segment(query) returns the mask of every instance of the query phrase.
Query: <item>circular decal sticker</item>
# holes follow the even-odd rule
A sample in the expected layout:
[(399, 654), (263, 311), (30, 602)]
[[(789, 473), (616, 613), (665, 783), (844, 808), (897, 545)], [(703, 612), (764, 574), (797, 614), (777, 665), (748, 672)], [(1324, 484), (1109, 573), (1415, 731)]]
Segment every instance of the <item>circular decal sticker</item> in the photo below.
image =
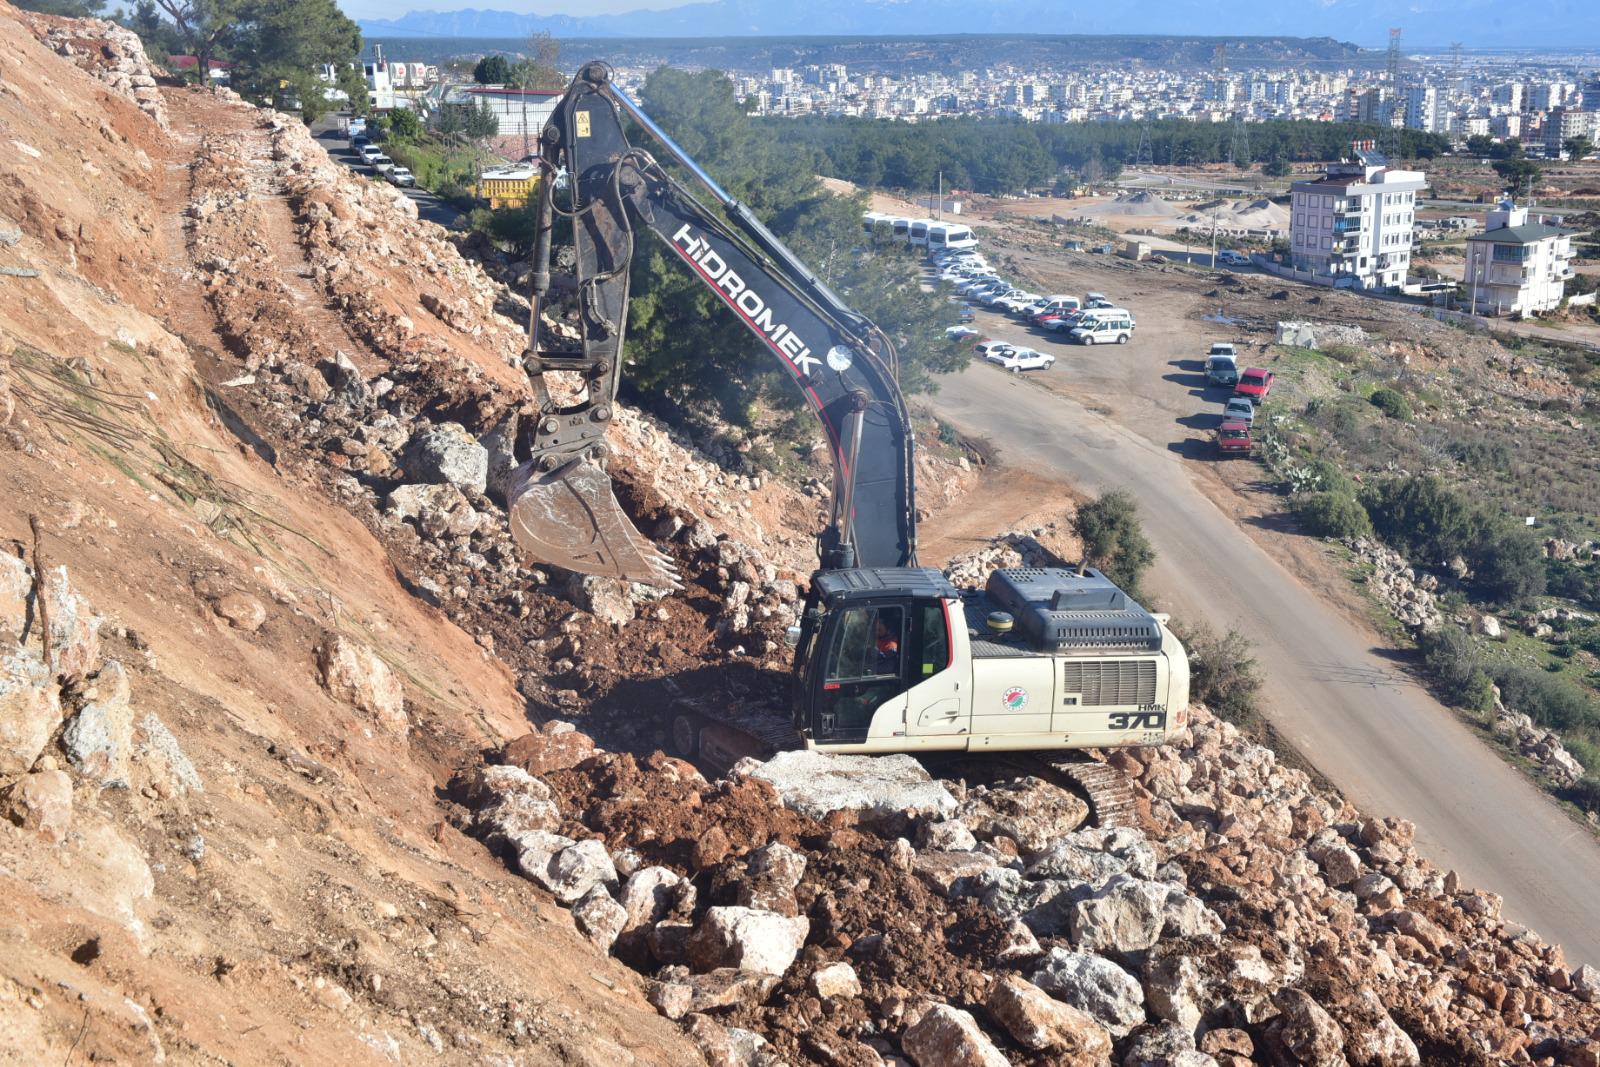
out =
[(1018, 687), (1011, 687), (1002, 694), (1002, 703), (1007, 711), (1019, 711), (1024, 709), (1028, 702), (1028, 695), (1025, 689)]
[(831, 347), (826, 356), (828, 365), (837, 372), (842, 372), (850, 368), (853, 361), (853, 352), (846, 346), (839, 345)]

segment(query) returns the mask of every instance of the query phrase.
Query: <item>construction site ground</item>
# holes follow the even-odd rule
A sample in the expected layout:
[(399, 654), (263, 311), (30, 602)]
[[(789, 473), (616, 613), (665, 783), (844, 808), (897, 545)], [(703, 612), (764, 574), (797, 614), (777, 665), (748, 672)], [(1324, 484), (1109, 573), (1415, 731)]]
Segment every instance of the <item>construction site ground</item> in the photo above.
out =
[[(998, 313), (979, 310), (975, 324), (982, 335), (1042, 349), (1058, 357), (1053, 368), (1018, 376), (977, 364), (926, 407), (966, 433), (985, 429), (1000, 461), (1075, 482), (1082, 492), (1122, 487), (1138, 498), (1159, 557), (1147, 585), (1158, 605), (1217, 629), (1238, 628), (1255, 642), (1267, 676), (1268, 717), (1310, 763), (1364, 804), (1418, 812), (1419, 837), (1451, 863), (1502, 886), (1511, 909), (1539, 925), (1566, 929), (1569, 943), (1600, 953), (1593, 910), (1581, 895), (1551, 890), (1546, 863), (1573, 864), (1572, 877), (1600, 876), (1600, 856), (1589, 831), (1499, 760), (1475, 735), (1428, 695), (1375, 617), (1373, 602), (1349, 581), (1350, 560), (1338, 547), (1304, 535), (1285, 514), (1285, 497), (1257, 462), (1217, 462), (1210, 439), (1230, 390), (1206, 386), (1203, 357), (1212, 340), (1236, 343), (1240, 366), (1274, 367), (1284, 351), (1272, 345), (1277, 321), (1306, 320), (1362, 326), (1393, 351), (1424, 360), (1428, 351), (1457, 335), (1408, 307), (1272, 278), (1061, 250), (1045, 229), (1013, 219), (982, 227), (986, 255), (1001, 272), (1042, 293), (1102, 292), (1134, 314), (1139, 326), (1130, 345), (1076, 346)], [(1513, 816), (1497, 801), (1463, 819), (1484, 793), (1482, 781), (1463, 791), (1458, 773), (1463, 760), (1475, 765), (1518, 801)], [(1449, 738), (1452, 757), (1419, 767), (1398, 738), (1408, 731)], [(1463, 364), (1490, 383), (1510, 379), (1482, 361), (1489, 347), (1474, 346)], [(1543, 859), (1535, 865), (1518, 853), (1530, 823), (1539, 825)], [(1391, 752), (1397, 762), (1384, 768), (1374, 760), (1374, 749)], [(1263, 553), (1256, 562), (1237, 543), (1253, 543)], [(1276, 403), (1294, 403), (1286, 384)]]
[[(773, 764), (714, 781), (666, 754), (674, 691), (733, 702), (781, 693), (789, 662), (782, 636), (810, 563), (819, 497), (798, 484), (720, 468), (668, 426), (619, 410), (611, 472), (628, 515), (677, 562), (685, 588), (671, 594), (544, 571), (514, 553), (493, 487), (422, 472), (448, 441), (489, 450), (525, 407), (519, 298), (393, 190), (332, 163), (297, 119), (154, 78), (134, 35), (112, 24), (25, 14), (0, 1), (0, 652), (0, 1062), (674, 1065), (1062, 1063), (1422, 1063), (1591, 1065), (1600, 1033), (1600, 973), (1500, 913), (1500, 899), (1421, 857), (1405, 819), (1368, 816), (1197, 706), (1171, 745), (1109, 756), (1132, 790), (1134, 827), (1099, 830), (1073, 795), (1034, 779), (932, 780), (910, 760), (867, 760), (867, 773), (905, 773), (882, 810), (815, 807), (814, 785), (841, 765), (815, 757), (786, 782)], [(1006, 553), (1070, 555), (1073, 494), (1047, 466), (1005, 461), (1004, 422), (917, 459), (928, 555), (979, 571)], [(971, 556), (969, 547), (1020, 521), (1032, 537)], [(787, 959), (739, 924), (788, 937)]]

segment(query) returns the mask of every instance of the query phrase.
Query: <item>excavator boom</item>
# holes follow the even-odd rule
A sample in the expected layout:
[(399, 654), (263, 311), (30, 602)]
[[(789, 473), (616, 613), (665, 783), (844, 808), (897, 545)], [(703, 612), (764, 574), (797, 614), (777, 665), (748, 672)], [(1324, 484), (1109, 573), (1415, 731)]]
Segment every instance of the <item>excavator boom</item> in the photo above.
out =
[[(823, 568), (906, 566), (916, 561), (912, 427), (897, 381), (897, 360), (890, 340), (868, 320), (852, 311), (743, 205), (732, 198), (613, 84), (606, 64), (589, 63), (580, 70), (544, 130), (540, 152), (546, 175), (569, 174), (568, 204), (559, 204), (554, 181), (541, 182), (539, 230), (536, 241), (528, 369), (541, 414), (518, 437), (519, 467), (509, 492), (513, 535), (531, 557), (573, 570), (660, 585), (676, 581), (667, 558), (635, 530), (618, 503), (603, 467), (605, 435), (619, 386), (628, 302), (629, 268), (639, 223), (656, 234), (768, 349), (797, 386), (824, 428), (834, 469), (833, 501), (828, 524), (818, 539)], [(572, 219), (581, 348), (557, 352), (540, 343), (539, 316), (548, 291), (551, 231), (557, 213)], [(716, 202), (721, 214), (706, 206), (648, 153), (627, 143), (622, 115), (632, 117)], [(545, 376), (563, 371), (579, 377), (579, 399), (559, 403)]]

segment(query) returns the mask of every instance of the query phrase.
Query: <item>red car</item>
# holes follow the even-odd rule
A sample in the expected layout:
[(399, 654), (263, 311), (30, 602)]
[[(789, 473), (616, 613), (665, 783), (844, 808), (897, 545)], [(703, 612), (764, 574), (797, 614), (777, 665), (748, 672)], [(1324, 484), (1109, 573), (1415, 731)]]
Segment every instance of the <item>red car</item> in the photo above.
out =
[(1264, 368), (1247, 368), (1241, 372), (1233, 395), (1247, 397), (1255, 404), (1259, 405), (1267, 398), (1276, 376)]
[(1250, 457), (1253, 451), (1253, 442), (1250, 424), (1240, 420), (1230, 420), (1222, 423), (1218, 428), (1215, 444), (1218, 458)]
[(1059, 332), (1068, 332), (1078, 324), (1083, 314), (1081, 310), (1043, 316), (1035, 319), (1035, 323), (1040, 329)]

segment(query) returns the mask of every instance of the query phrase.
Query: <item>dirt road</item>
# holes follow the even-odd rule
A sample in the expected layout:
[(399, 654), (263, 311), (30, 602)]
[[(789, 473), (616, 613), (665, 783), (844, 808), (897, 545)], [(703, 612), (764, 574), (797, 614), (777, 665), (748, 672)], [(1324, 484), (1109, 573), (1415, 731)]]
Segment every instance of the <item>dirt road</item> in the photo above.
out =
[(1236, 627), (1254, 642), (1267, 677), (1266, 703), (1271, 721), (1329, 778), (1367, 811), (1406, 817), (1417, 823), (1419, 846), (1436, 863), (1457, 870), (1468, 884), (1492, 886), (1505, 897), (1505, 915), (1564, 945), (1573, 961), (1600, 962), (1600, 846), (1373, 646), (1373, 637), (1295, 579), (1192, 483), (1177, 454), (1050, 390), (987, 366), (974, 365), (946, 385), (930, 405), (933, 411), (965, 432), (989, 438), (1007, 463), (1070, 479), (1085, 492), (1122, 487), (1140, 500), (1146, 529), (1160, 556), (1148, 582), (1164, 606), (1185, 619), (1203, 619), (1216, 630)]

